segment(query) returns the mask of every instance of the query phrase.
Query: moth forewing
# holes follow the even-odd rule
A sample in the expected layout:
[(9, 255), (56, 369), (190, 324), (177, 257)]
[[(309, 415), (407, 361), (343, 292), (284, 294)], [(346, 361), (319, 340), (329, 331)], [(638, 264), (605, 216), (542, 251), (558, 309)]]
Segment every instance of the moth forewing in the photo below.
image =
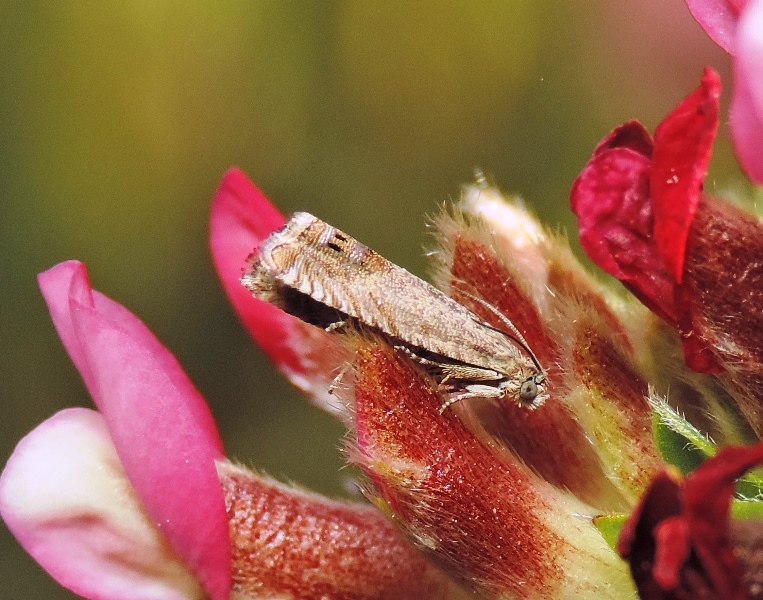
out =
[[(456, 390), (460, 389), (469, 396), (494, 394), (467, 393), (468, 382), (496, 380), (495, 389), (502, 393), (533, 377), (541, 385), (544, 375), (533, 355), (522, 339), (491, 327), (462, 305), (401, 267), (395, 265), (353, 238), (307, 213), (299, 212), (280, 230), (272, 234), (249, 259), (249, 266), (241, 281), (256, 297), (274, 304), (308, 322), (325, 327), (349, 317), (408, 346), (414, 356), (420, 356), (416, 349), (444, 358), (445, 362), (423, 359), (441, 368), (441, 378)], [(458, 372), (474, 374), (459, 377)]]

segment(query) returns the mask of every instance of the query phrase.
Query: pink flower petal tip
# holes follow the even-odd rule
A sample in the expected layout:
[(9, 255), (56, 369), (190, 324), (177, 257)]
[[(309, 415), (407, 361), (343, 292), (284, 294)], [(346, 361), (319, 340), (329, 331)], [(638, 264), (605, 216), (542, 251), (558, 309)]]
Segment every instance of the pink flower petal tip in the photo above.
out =
[(339, 366), (336, 351), (327, 351), (335, 344), (326, 333), (287, 314), (270, 304), (254, 298), (240, 281), (249, 257), (270, 234), (284, 225), (286, 219), (248, 179), (240, 170), (232, 168), (224, 176), (213, 201), (210, 220), (210, 244), (214, 264), (223, 286), (236, 312), (255, 341), (294, 385), (309, 394), (314, 402), (333, 413), (341, 413), (343, 409), (334, 396), (327, 393), (335, 369)]
[(738, 157), (742, 166), (749, 177), (759, 185), (763, 185), (763, 0), (755, 0), (747, 5), (738, 26), (737, 35), (737, 53), (734, 65), (734, 91), (730, 111), (732, 132)]

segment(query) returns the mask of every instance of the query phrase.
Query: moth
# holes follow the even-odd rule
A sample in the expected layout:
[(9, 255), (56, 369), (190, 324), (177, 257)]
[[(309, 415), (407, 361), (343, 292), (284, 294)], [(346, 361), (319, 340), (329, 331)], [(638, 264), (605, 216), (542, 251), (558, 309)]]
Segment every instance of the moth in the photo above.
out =
[(397, 347), (428, 370), (447, 397), (439, 412), (466, 398), (508, 398), (533, 409), (545, 401), (544, 386), (547, 376), (526, 341), (510, 320), (487, 302), (467, 293), (463, 294), (496, 315), (503, 325), (501, 329), (488, 324), (460, 303), (404, 269), (392, 263), (351, 237), (308, 213), (298, 212), (279, 230), (270, 235), (250, 257), (241, 282), (256, 298), (266, 301), (311, 324), (333, 331), (347, 325), (366, 327), (384, 335)]

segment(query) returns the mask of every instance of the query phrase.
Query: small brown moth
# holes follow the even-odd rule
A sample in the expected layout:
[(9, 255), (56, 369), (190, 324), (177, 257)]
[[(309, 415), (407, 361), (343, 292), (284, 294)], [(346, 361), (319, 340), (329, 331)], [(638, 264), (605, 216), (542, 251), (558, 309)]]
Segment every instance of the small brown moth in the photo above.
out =
[(308, 213), (298, 212), (280, 230), (273, 233), (248, 259), (248, 267), (241, 281), (254, 295), (309, 323), (333, 331), (346, 324), (365, 326), (383, 334), (413, 359), (425, 366), (448, 396), (441, 408), (441, 412), (457, 401), (468, 398), (514, 398), (524, 406), (537, 407), (545, 400), (544, 385), (546, 374), (523, 337), (510, 320), (484, 300), (465, 294), (500, 318), (507, 330), (498, 329), (486, 323), (464, 306), (406, 270), (395, 265), (354, 239)]

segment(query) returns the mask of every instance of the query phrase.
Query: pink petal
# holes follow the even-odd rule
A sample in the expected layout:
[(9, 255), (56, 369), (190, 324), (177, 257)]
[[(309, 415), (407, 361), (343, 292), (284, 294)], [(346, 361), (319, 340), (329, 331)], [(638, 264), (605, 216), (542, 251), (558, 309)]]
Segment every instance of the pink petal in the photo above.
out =
[(251, 295), (240, 283), (247, 257), (274, 231), (283, 226), (286, 220), (258, 189), (248, 179), (239, 169), (231, 168), (224, 176), (218, 188), (211, 208), (210, 225), (210, 245), (214, 264), (225, 291), (239, 316), (255, 340), (270, 354), (272, 346), (276, 344), (280, 336), (273, 335), (283, 327), (276, 321), (284, 315), (281, 311), (263, 302), (253, 299)]
[(223, 457), (223, 449), (212, 417), (204, 400), (189, 380), (176, 360), (138, 319), (123, 307), (90, 288), (84, 265), (69, 261), (39, 275), (39, 283), (57, 329), (106, 422), (123, 466), (145, 508), (214, 599), (228, 598), (230, 586), (230, 552), (227, 520), (223, 496), (214, 461)]
[(650, 192), (654, 214), (654, 238), (666, 266), (673, 279), (678, 283), (682, 281), (686, 242), (691, 224), (695, 215), (703, 182), (706, 176), (718, 123), (719, 103), (721, 87), (719, 74), (712, 69), (706, 68), (699, 88), (687, 97), (660, 123), (655, 131), (650, 182)]
[(763, 185), (763, 0), (755, 0), (749, 3), (743, 14), (737, 29), (737, 53), (734, 65), (734, 93), (730, 111), (732, 132), (738, 157), (748, 176), (759, 185)]
[(269, 304), (254, 298), (239, 282), (248, 256), (274, 231), (283, 226), (286, 220), (240, 170), (232, 168), (224, 176), (213, 201), (210, 220), (210, 244), (214, 264), (223, 286), (236, 312), (256, 342), (295, 385), (312, 396), (318, 405), (336, 411), (336, 399), (326, 393), (338, 365), (335, 352), (330, 352), (333, 342), (325, 332), (304, 323)]
[(734, 41), (738, 17), (748, 0), (686, 0), (689, 9), (695, 19), (703, 28), (710, 38), (730, 54), (735, 54)]
[(199, 598), (203, 592), (198, 582), (146, 515), (121, 465), (104, 420), (97, 412), (74, 407), (60, 412), (40, 425), (17, 445), (0, 478), (0, 513), (10, 529), (31, 556), (63, 586), (84, 597), (96, 600), (167, 600)]

